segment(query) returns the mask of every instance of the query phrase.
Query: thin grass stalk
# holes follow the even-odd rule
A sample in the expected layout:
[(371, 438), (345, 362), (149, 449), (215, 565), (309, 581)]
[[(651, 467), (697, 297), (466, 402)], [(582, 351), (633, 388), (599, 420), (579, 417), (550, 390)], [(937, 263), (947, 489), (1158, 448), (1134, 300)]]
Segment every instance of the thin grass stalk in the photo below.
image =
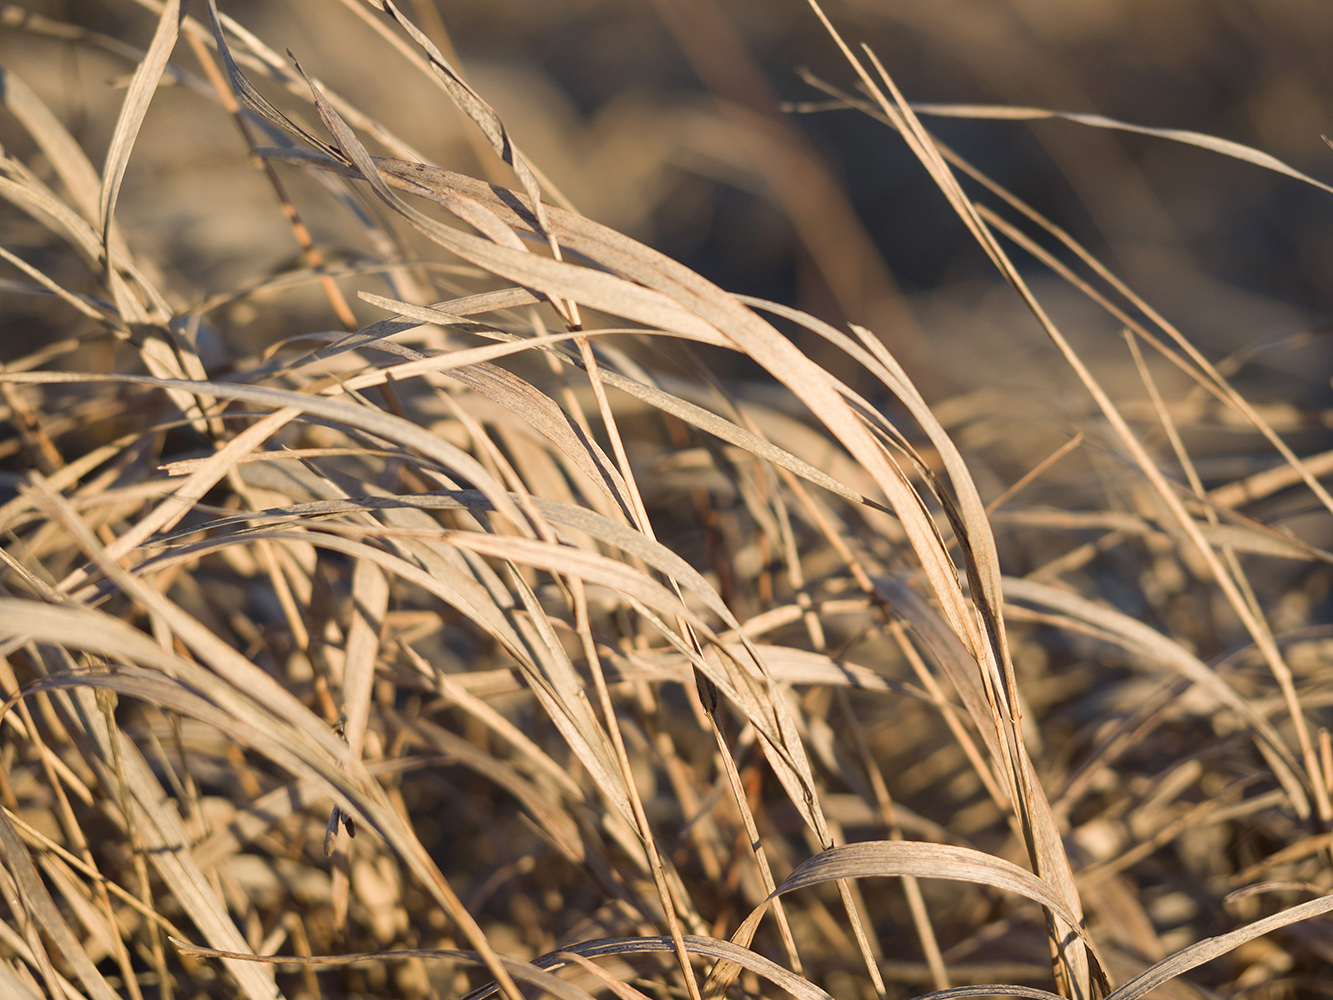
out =
[[(1032, 786), (1030, 765), (1015, 721), (1022, 713), (1016, 702), (1016, 684), (1004, 639), (1003, 619), (993, 613), (985, 619), (995, 644), (989, 648), (995, 659), (994, 669), (1003, 670), (1003, 687), (1008, 701), (1000, 729), (1006, 742), (1005, 763), (1030, 855), (1037, 871), (1055, 880), (1077, 916), (1081, 914), (1072, 875), (1056, 831), (1045, 829), (1035, 812), (1040, 808), (1041, 790)], [(1017, 288), (1022, 282), (955, 182), (953, 176), (883, 67), (868, 49), (865, 53), (893, 97), (891, 102), (847, 47), (814, 0), (810, 4), (883, 111), (900, 126), (900, 131), (988, 255)], [(1096, 996), (1100, 988), (1093, 986), (1086, 953), (1077, 945), (1072, 953), (1065, 950), (1064, 938), (1070, 930), (1054, 923), (1051, 930), (1052, 955), (1062, 987), (1076, 997)], [(999, 599), (992, 580), (983, 577), (973, 596), (989, 595), (988, 602), (992, 609), (998, 609)], [(1031, 307), (1040, 309), (1028, 293)], [(983, 671), (983, 676), (989, 684), (989, 671)]]

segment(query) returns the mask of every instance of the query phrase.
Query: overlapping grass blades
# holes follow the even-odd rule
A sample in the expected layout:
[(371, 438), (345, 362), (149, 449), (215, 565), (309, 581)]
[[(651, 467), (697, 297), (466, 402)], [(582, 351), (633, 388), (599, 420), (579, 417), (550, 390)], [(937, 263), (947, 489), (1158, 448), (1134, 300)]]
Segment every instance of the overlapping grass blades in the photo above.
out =
[[(296, 65), (295, 73), (209, 1), (207, 27), (168, 2), (128, 88), (101, 173), (31, 89), (5, 72), (4, 102), (50, 164), (51, 180), (9, 154), (0, 163), (0, 194), (84, 263), (87, 287), (67, 288), (13, 251), (4, 257), (91, 331), (19, 358), (0, 374), (10, 421), (29, 467), (1, 510), (0, 687), (4, 689), (3, 891), (10, 904), (0, 974), (16, 996), (319, 995), (357, 990), (418, 995), (765, 995), (771, 983), (798, 997), (899, 996), (990, 975), (956, 959), (993, 936), (1029, 960), (1030, 983), (949, 992), (1132, 1000), (1259, 936), (1333, 910), (1328, 894), (1167, 951), (1123, 874), (1201, 816), (1265, 814), (1277, 857), (1315, 857), (1333, 815), (1327, 709), (1284, 653), (1237, 552), (1327, 563), (1318, 545), (1239, 520), (1195, 472), (1148, 366), (1130, 345), (1184, 483), (1173, 480), (1043, 308), (996, 235), (1025, 236), (971, 196), (875, 56), (844, 49), (880, 117), (895, 127), (1077, 373), (1160, 511), (1120, 518), (1141, 534), (1166, 533), (1254, 641), (1282, 707), (1252, 700), (1187, 643), (1073, 589), (1097, 581), (1006, 578), (997, 530), (968, 456), (874, 330), (835, 328), (788, 306), (735, 296), (651, 248), (553, 203), (498, 116), (428, 36), (388, 0), (368, 2), (515, 172), (517, 191), (410, 159), (412, 148)], [(364, 261), (339, 272), (374, 322), (331, 333), (312, 320), (263, 354), (208, 359), (200, 339), (240, 334), (226, 313), (159, 287), (117, 222), (118, 196), (180, 33), (217, 58), (271, 165), (319, 179), (376, 232)], [(1031, 702), (1056, 715), (1058, 678), (1021, 663), (1009, 635), (1075, 660), (1085, 638), (1161, 682), (1146, 701), (1112, 668), (1094, 685), (1109, 714), (1082, 773), (1040, 741)], [(1165, 707), (1192, 685), (1201, 695), (1172, 708), (1210, 731), (1220, 763), (1169, 759), (1161, 789), (1115, 771), (1132, 740), (1176, 720)], [(1328, 501), (1315, 476), (1220, 373), (1170, 328), (1171, 360), (1278, 443), (1291, 475)], [(1284, 885), (1257, 890), (1328, 892), (1328, 873), (1311, 863)], [(301, 80), (325, 134), (277, 104)], [(765, 390), (727, 378), (727, 354), (741, 354), (765, 374)], [(1087, 858), (1122, 811), (1136, 842)], [(838, 354), (819, 364), (784, 331), (800, 328)], [(281, 279), (329, 289), (334, 270), (301, 268)], [(84, 343), (113, 343), (117, 366), (96, 371)], [(1171, 799), (1196, 784), (1216, 794), (1182, 813)], [(1234, 145), (1154, 131), (1235, 155)], [(879, 895), (884, 877), (901, 881), (904, 897)], [(912, 770), (947, 776), (912, 786)]]

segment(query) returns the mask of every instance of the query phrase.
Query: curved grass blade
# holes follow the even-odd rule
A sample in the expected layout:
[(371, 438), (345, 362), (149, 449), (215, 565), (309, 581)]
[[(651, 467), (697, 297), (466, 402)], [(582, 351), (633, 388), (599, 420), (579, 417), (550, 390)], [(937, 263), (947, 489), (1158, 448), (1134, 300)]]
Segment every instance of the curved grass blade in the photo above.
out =
[(1333, 911), (1333, 893), (1287, 909), (1268, 917), (1260, 919), (1231, 932), (1203, 940), (1180, 951), (1152, 967), (1111, 994), (1106, 1000), (1137, 1000), (1172, 979), (1206, 962), (1232, 951), (1241, 945), (1271, 931)]
[(1191, 145), (1252, 164), (1306, 183), (1329, 193), (1333, 193), (1333, 186), (1309, 176), (1271, 155), (1238, 142), (1194, 131), (1146, 126), (1125, 122), (1097, 114), (1018, 106), (926, 103), (910, 102), (908, 106), (916, 113), (929, 116), (990, 120), (1024, 121), (1054, 119), (1066, 120), (1091, 127), (1115, 130), (1151, 136)]

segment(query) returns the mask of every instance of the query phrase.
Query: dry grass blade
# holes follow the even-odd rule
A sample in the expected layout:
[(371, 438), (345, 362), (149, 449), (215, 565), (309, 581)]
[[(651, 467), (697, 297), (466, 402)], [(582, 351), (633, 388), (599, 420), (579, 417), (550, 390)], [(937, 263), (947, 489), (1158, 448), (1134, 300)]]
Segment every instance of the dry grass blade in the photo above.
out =
[(351, 755), (360, 756), (369, 721), (371, 697), (383, 623), (389, 600), (389, 586), (384, 574), (372, 563), (361, 561), (356, 564), (352, 586), (357, 597), (347, 641), (345, 662), (343, 668), (343, 709), (345, 716), (345, 734)]
[(497, 155), (513, 168), (537, 215), (538, 220), (547, 232), (554, 252), (559, 255), (558, 245), (550, 234), (541, 199), (540, 186), (526, 160), (522, 157), (499, 116), (453, 67), (429, 38), (397, 9), (391, 0), (366, 0), (372, 5), (388, 14), (395, 22), (405, 29), (415, 42), (427, 53), (432, 70), (444, 85), (453, 101), (478, 126)]
[(976, 882), (1022, 895), (1054, 910), (1064, 919), (1074, 922), (1058, 896), (1049, 885), (1018, 866), (982, 852), (957, 846), (909, 841), (881, 841), (851, 844), (833, 848), (804, 863), (782, 882), (777, 891), (783, 893), (838, 878), (889, 877), (945, 878), (952, 880)]
[(921, 995), (913, 1000), (959, 1000), (970, 997), (1015, 997), (1027, 1000), (1055, 1000), (1061, 996), (1043, 989), (1012, 985), (989, 984), (982, 986), (957, 987)]
[(1333, 894), (1297, 905), (1228, 933), (1193, 944), (1159, 963), (1112, 993), (1107, 1000), (1136, 1000), (1187, 971), (1215, 958), (1227, 954), (1245, 943), (1271, 931), (1333, 911)]
[(0, 965), (0, 981), (9, 996), (13, 997), (17, 1000), (41, 1000), (39, 994), (33, 990), (31, 985), (18, 977), (8, 965)]
[[(454, 102), (480, 129), (495, 153), (513, 169), (530, 201), (552, 254), (558, 260), (562, 257), (560, 245), (550, 229), (537, 176), (527, 161), (520, 153), (499, 116), (495, 112), (452, 66), (427, 35), (406, 18), (390, 0), (366, 0), (372, 5), (388, 14), (428, 56), (430, 68)], [(557, 300), (552, 302), (570, 328), (577, 329), (582, 326), (577, 307)]]
[(0, 246), (0, 257), (26, 274), (37, 282), (39, 287), (34, 287), (32, 291), (37, 292), (44, 290), (57, 296), (84, 315), (100, 322), (105, 322), (110, 318), (106, 312), (98, 308), (99, 304), (87, 297), (71, 293), (25, 261)]
[[(95, 170), (82, 149), (53, 112), (28, 86), (24, 81), (10, 70), (0, 68), (0, 96), (8, 109), (42, 148), (86, 220), (93, 224), (99, 217), (99, 192), (101, 184)], [(113, 223), (111, 237), (114, 241), (119, 238)]]
[[(799, 1000), (830, 1000), (830, 995), (816, 986), (758, 954), (725, 941), (686, 934), (684, 938), (685, 947), (693, 954), (730, 962), (757, 973)], [(670, 952), (674, 946), (669, 938), (640, 937), (629, 939), (607, 939), (586, 941), (565, 948), (559, 953), (536, 960), (538, 964), (554, 969), (565, 961), (561, 953), (568, 952), (587, 958)], [(467, 1000), (482, 1000), (486, 994), (480, 992), (470, 996)]]
[[(983, 884), (1022, 895), (1039, 903), (1059, 916), (1091, 949), (1092, 941), (1081, 928), (1079, 919), (1066, 907), (1062, 898), (1049, 884), (1010, 862), (971, 849), (947, 845), (908, 841), (883, 841), (852, 844), (831, 848), (802, 864), (777, 887), (774, 896), (829, 881), (870, 877), (892, 877), (939, 878)], [(735, 962), (718, 962), (710, 976), (708, 996), (720, 996), (738, 972)], [(751, 939), (773, 896), (748, 916), (733, 937), (733, 943), (745, 944)]]
[(222, 26), (216, 0), (208, 0), (207, 6), (215, 44), (230, 84), (242, 106), (266, 121), (281, 131), (288, 131), (298, 136), (315, 148), (331, 155), (335, 153), (329, 146), (285, 116), (255, 89), (236, 63), (222, 33)]
[[(112, 291), (122, 288), (114, 276), (114, 267), (110, 254), (112, 224), (121, 187), (133, 148), (148, 109), (177, 38), (181, 13), (180, 0), (169, 0), (163, 6), (155, 33), (144, 59), (132, 77), (106, 157), (98, 200), (98, 219), (108, 272), (112, 275)], [(117, 301), (128, 320), (138, 321), (144, 318), (119, 295)]]
[[(396, 175), (402, 182), (393, 186), (433, 199), (447, 208), (459, 203), (460, 194), (475, 200), (511, 225), (531, 216), (525, 211), (514, 220), (515, 210), (486, 186), (463, 177), (421, 164), (371, 158), (345, 126), (337, 126), (350, 151), (360, 149), (364, 156), (352, 175), (363, 177), (376, 187), (376, 193), (395, 208), (406, 208), (408, 221), (420, 225), (427, 236), (461, 258), (509, 280), (555, 297), (575, 298), (596, 309), (656, 328), (711, 344), (728, 343), (728, 338), (691, 308), (692, 303), (641, 284), (635, 284), (605, 272), (558, 261), (482, 240), (434, 221), (398, 198), (387, 186)], [(618, 242), (632, 246), (639, 260), (628, 257), (619, 247), (597, 247), (621, 252), (603, 255), (616, 265), (639, 264), (629, 275), (636, 279), (644, 277), (642, 258), (658, 256), (620, 236)], [(581, 230), (570, 233), (559, 224), (571, 215), (548, 209), (555, 231), (566, 248), (586, 252), (576, 239)], [(285, 159), (309, 160), (314, 158), (292, 151), (263, 151)], [(334, 151), (324, 162), (331, 167), (348, 162)], [(608, 232), (583, 220), (580, 229), (596, 229), (599, 237)], [(536, 232), (535, 220), (520, 227)]]
[(909, 105), (914, 112), (922, 115), (972, 119), (1025, 121), (1055, 118), (1097, 128), (1116, 130), (1152, 136), (1199, 147), (1214, 153), (1237, 159), (1298, 180), (1332, 194), (1333, 187), (1305, 174), (1270, 154), (1238, 142), (1187, 130), (1151, 127), (1117, 120), (1102, 115), (1027, 107), (988, 105), (946, 104), (913, 102)]

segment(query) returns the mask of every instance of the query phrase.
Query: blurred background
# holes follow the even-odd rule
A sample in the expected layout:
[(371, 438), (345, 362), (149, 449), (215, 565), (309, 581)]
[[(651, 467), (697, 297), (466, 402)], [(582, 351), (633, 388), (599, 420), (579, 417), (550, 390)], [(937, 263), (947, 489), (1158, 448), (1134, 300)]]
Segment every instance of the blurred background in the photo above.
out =
[[(825, 100), (803, 73), (852, 92), (855, 76), (811, 10), (802, 0), (404, 0), (402, 5), (442, 46), (506, 122), (523, 151), (578, 210), (670, 254), (728, 289), (791, 304), (838, 323), (849, 318), (879, 332), (936, 399), (965, 386), (1006, 358), (1020, 373), (1048, 348), (919, 165), (892, 130), (853, 110), (793, 113), (787, 105)], [(1333, 5), (1311, 0), (828, 0), (827, 13), (852, 46), (870, 45), (912, 101), (1006, 104), (1091, 112), (1141, 125), (1194, 130), (1255, 146), (1318, 178), (1333, 179), (1333, 151), (1322, 141), (1333, 107)], [(1333, 308), (1333, 196), (1291, 179), (1186, 145), (1059, 121), (999, 122), (933, 118), (928, 125), (961, 155), (1060, 225), (1105, 261), (1213, 357), (1319, 326)], [(290, 264), (295, 246), (257, 171), (236, 171), (246, 152), (221, 109), (198, 94), (162, 92), (155, 101), (121, 201), (125, 226), (168, 272), (166, 284), (184, 302), (250, 282)], [(513, 182), (434, 83), (410, 70), (346, 3), (223, 1), (221, 7), (437, 163), (506, 183)], [(142, 48), (156, 21), (149, 0), (62, 1), (4, 5), (0, 59), (48, 100), (99, 164), (132, 63), (86, 31)], [(1268, 361), (1309, 379), (1289, 391), (1323, 394), (1327, 373), (1290, 345)], [(350, 223), (305, 208), (329, 255), (356, 239)], [(1093, 323), (1071, 295), (1051, 289), (1058, 320)], [(22, 157), (25, 138), (6, 120), (0, 135)], [(175, 61), (196, 75), (199, 68), (182, 42)]]

